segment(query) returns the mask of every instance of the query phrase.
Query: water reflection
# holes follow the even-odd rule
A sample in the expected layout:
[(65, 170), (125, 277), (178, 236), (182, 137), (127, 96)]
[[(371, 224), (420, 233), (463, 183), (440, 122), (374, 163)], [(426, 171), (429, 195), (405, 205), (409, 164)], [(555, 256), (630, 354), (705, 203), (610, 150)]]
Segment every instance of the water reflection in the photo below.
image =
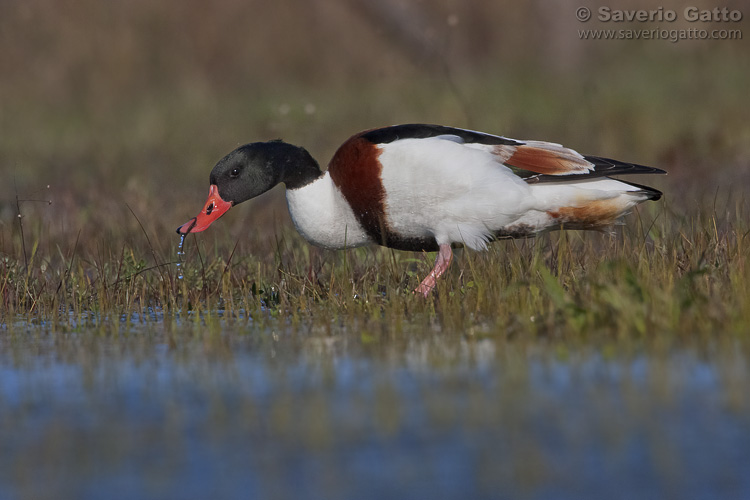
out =
[(212, 328), (188, 323), (170, 329), (148, 326), (111, 336), (88, 331), (60, 334), (33, 331), (0, 334), (0, 498), (371, 498), (631, 498), (635, 497), (746, 498), (750, 496), (750, 404), (745, 390), (749, 377), (745, 345), (714, 346), (708, 353), (695, 349), (647, 350), (627, 356), (610, 355), (600, 348), (575, 347), (565, 351), (542, 340), (477, 339), (459, 334), (419, 331), (388, 338), (340, 330), (322, 334), (315, 325), (284, 329)]

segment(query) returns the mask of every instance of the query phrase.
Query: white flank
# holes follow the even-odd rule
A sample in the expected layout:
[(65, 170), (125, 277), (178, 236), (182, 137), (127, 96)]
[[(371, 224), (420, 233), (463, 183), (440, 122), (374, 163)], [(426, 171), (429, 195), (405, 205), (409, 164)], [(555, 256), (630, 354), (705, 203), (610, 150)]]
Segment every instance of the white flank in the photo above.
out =
[(386, 194), (386, 214), (388, 225), (393, 232), (409, 237), (434, 237), (439, 244), (461, 242), (474, 249), (483, 249), (494, 231), (515, 221), (535, 205), (529, 185), (512, 173), (510, 169), (497, 162), (495, 157), (486, 150), (470, 147), (456, 141), (436, 137), (423, 139), (405, 139), (382, 145), (379, 159), (383, 167), (382, 178)]
[(326, 248), (335, 249), (340, 248), (362, 246), (373, 242), (361, 227), (348, 203), (326, 172), (321, 178), (301, 188), (287, 190), (286, 194), (288, 206), (292, 219), (298, 232), (312, 244)]
[(475, 144), (465, 144), (450, 135), (423, 139), (404, 139), (381, 145), (382, 180), (386, 193), (386, 217), (389, 228), (396, 233), (408, 237), (434, 237), (438, 243), (462, 243), (473, 249), (483, 249), (496, 231), (510, 231), (517, 229), (540, 231), (559, 225), (547, 212), (564, 207), (579, 207), (596, 200), (613, 200), (623, 212), (647, 198), (637, 187), (609, 178), (553, 183), (528, 184), (513, 173), (488, 147)]

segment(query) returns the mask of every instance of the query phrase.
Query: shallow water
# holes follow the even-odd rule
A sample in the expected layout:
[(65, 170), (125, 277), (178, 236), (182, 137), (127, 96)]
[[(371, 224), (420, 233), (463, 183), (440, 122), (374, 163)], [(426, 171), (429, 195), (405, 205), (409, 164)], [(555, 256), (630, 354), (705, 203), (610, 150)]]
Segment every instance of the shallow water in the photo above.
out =
[(437, 330), (379, 336), (314, 325), (259, 330), (252, 326), (166, 324), (153, 321), (107, 333), (85, 330), (56, 334), (37, 327), (0, 331), (0, 498), (318, 498), (322, 499), (459, 498), (597, 499), (606, 498), (750, 498), (750, 411), (748, 349), (742, 342), (666, 349), (634, 348), (626, 356), (597, 347), (525, 339), (481, 338)]

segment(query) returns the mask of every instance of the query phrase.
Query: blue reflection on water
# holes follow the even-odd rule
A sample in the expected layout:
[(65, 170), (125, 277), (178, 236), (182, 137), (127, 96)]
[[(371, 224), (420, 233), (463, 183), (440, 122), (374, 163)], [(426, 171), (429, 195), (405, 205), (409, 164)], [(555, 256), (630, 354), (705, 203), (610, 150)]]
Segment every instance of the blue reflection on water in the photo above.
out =
[(689, 352), (676, 352), (658, 363), (645, 355), (628, 360), (607, 360), (595, 353), (582, 355), (574, 362), (527, 355), (514, 370), (497, 360), (493, 340), (456, 344), (456, 358), (445, 364), (428, 362), (430, 348), (416, 341), (396, 352), (374, 353), (353, 342), (322, 337), (275, 342), (270, 336), (244, 335), (212, 343), (204, 337), (171, 344), (161, 335), (137, 333), (125, 338), (96, 338), (84, 333), (68, 335), (64, 343), (54, 334), (2, 342), (0, 356), (0, 498), (360, 498), (527, 498), (536, 499), (665, 498), (750, 498), (750, 418), (747, 406), (728, 404), (725, 384), (716, 365)]

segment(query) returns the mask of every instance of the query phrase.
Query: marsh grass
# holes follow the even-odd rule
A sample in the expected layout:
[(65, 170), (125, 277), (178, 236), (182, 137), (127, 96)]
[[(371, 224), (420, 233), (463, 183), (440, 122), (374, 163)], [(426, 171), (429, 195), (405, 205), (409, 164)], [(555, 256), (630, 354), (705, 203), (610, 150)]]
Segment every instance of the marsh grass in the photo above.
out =
[[(51, 256), (42, 252), (46, 246), (39, 231), (27, 233), (28, 265), (20, 258), (2, 257), (2, 328), (11, 331), (19, 325), (38, 325), (53, 332), (95, 328), (104, 333), (127, 331), (130, 324), (216, 324), (241, 326), (245, 331), (314, 324), (329, 328), (344, 324), (360, 332), (362, 342), (374, 342), (399, 335), (405, 322), (476, 337), (488, 336), (513, 338), (517, 336), (601, 342), (622, 337), (639, 342), (660, 334), (666, 342), (688, 342), (720, 335), (744, 337), (750, 329), (747, 256), (748, 206), (744, 198), (726, 202), (724, 209), (686, 215), (673, 212), (669, 201), (643, 206), (609, 233), (553, 232), (534, 239), (495, 242), (487, 252), (457, 251), (454, 265), (433, 296), (425, 299), (410, 293), (430, 268), (435, 255), (399, 252), (377, 247), (335, 252), (311, 248), (289, 225), (278, 224), (273, 241), (225, 241), (202, 234), (187, 237), (183, 279), (176, 278), (176, 234), (172, 246), (156, 247), (156, 237), (141, 225), (140, 245), (124, 244), (118, 251), (84, 244), (77, 239)], [(248, 244), (265, 251), (246, 252)], [(20, 231), (12, 243), (20, 248)]]
[[(250, 330), (268, 325), (357, 325), (366, 340), (400, 331), (406, 321), (477, 336), (647, 337), (657, 332), (679, 335), (740, 334), (750, 327), (745, 248), (750, 211), (741, 189), (748, 181), (747, 68), (746, 41), (696, 45), (579, 45), (566, 70), (551, 68), (549, 47), (535, 33), (546, 30), (544, 22), (520, 23), (539, 14), (532, 8), (491, 1), (466, 9), (450, 2), (436, 4), (436, 36), (446, 45), (437, 68), (428, 61), (410, 61), (353, 11), (342, 9), (310, 24), (308, 11), (268, 5), (258, 12), (229, 1), (205, 14), (193, 3), (161, 8), (142, 1), (130, 6), (87, 1), (78, 6), (45, 0), (32, 4), (2, 6), (3, 36), (10, 48), (3, 63), (2, 98), (0, 244), (0, 323), (5, 330), (38, 326), (54, 331), (96, 328), (104, 333), (125, 331), (134, 323), (236, 323)], [(207, 232), (187, 238), (183, 280), (177, 279), (175, 227), (194, 214), (205, 195), (205, 178), (212, 164), (230, 149), (247, 141), (280, 138), (307, 147), (323, 166), (350, 133), (371, 127), (414, 121), (451, 124), (523, 138), (540, 138), (562, 143), (583, 151), (660, 167), (670, 172), (667, 178), (634, 179), (666, 191), (663, 201), (643, 205), (609, 233), (552, 232), (537, 239), (495, 242), (487, 253), (459, 251), (451, 272), (427, 301), (410, 293), (430, 268), (435, 256), (371, 248), (331, 252), (310, 247), (293, 231), (279, 189), (235, 209)], [(240, 23), (262, 40), (279, 30), (297, 35), (278, 39), (274, 58), (258, 43), (237, 44), (230, 31), (205, 33), (206, 26)], [(328, 32), (334, 28), (353, 40), (344, 54)], [(506, 32), (495, 27), (511, 10), (520, 22)], [(463, 19), (450, 34), (440, 15), (454, 12)], [(184, 33), (203, 34), (200, 45)], [(215, 16), (217, 24), (206, 23), (204, 15)], [(315, 53), (316, 66), (305, 58)], [(371, 66), (360, 64), (365, 53)]]

